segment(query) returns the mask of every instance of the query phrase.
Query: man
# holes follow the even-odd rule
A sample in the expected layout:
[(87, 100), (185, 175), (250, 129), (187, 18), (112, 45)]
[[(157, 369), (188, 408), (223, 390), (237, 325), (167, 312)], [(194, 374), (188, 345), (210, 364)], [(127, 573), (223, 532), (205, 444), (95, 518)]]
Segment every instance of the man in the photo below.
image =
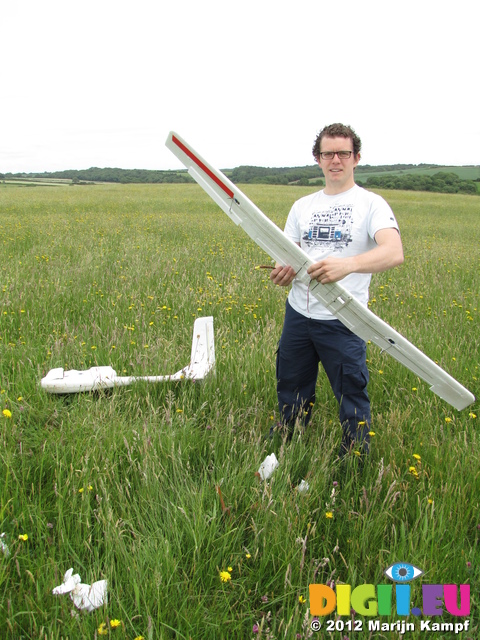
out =
[[(371, 275), (395, 267), (403, 262), (403, 249), (397, 222), (390, 207), (383, 198), (355, 185), (354, 171), (360, 160), (361, 141), (351, 127), (336, 123), (324, 128), (316, 138), (312, 152), (325, 177), (325, 188), (295, 202), (286, 221), (285, 234), (302, 247), (316, 262), (307, 270), (311, 278), (325, 284), (338, 281), (366, 306)], [(277, 355), (277, 394), (282, 423), (290, 439), (297, 419), (304, 425), (308, 423), (314, 403), (319, 361), (323, 366), (339, 405), (339, 415), (343, 433), (339, 457), (354, 447), (369, 453), (370, 403), (367, 392), (368, 374), (365, 342), (348, 329), (311, 295), (307, 286), (296, 280), (293, 267), (277, 265), (270, 275), (273, 284), (284, 286), (292, 285), (286, 305), (285, 319)]]

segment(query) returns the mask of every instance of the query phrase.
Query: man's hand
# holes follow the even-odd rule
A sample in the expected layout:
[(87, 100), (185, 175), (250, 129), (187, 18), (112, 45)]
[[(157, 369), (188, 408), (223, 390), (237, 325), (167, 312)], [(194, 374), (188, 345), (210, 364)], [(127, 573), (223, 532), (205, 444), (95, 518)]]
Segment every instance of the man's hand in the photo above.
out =
[(277, 264), (275, 268), (271, 271), (270, 276), (271, 281), (275, 284), (281, 286), (289, 286), (295, 277), (296, 273), (291, 266), (282, 266)]
[(386, 228), (378, 231), (375, 236), (376, 247), (362, 254), (345, 258), (337, 258), (329, 257), (310, 266), (307, 271), (311, 278), (315, 279), (324, 284), (340, 281), (351, 273), (378, 273), (402, 264), (404, 258), (402, 244), (399, 232), (394, 228)]
[(316, 280), (323, 284), (325, 284), (339, 281), (352, 272), (352, 261), (348, 258), (332, 258), (330, 257), (313, 264), (307, 270), (307, 272), (311, 278)]

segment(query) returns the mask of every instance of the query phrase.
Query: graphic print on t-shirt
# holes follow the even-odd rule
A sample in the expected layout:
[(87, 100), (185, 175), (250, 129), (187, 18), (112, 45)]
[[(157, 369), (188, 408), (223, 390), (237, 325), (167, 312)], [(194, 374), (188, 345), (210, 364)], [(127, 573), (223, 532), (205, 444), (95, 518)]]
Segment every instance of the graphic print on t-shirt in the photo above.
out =
[(344, 249), (352, 240), (353, 214), (352, 216), (353, 204), (346, 204), (344, 205), (333, 205), (325, 210), (314, 212), (311, 216), (308, 229), (303, 235), (302, 241), (309, 247), (314, 246), (327, 250), (340, 251)]

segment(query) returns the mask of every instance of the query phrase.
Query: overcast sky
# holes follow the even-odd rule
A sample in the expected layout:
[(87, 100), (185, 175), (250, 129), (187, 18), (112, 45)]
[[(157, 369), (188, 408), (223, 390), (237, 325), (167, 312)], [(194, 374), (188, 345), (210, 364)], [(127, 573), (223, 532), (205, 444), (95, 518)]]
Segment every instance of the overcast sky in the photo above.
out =
[(352, 125), (363, 141), (362, 164), (423, 163), (463, 165), (480, 163), (478, 26), (480, 22), (480, 3), (463, 0), (448, 3), (435, 0), (363, 0), (332, 2), (317, 0), (244, 0), (235, 3), (228, 0), (81, 0), (13, 0), (2, 5), (0, 19), (0, 172), (27, 172), (98, 167), (177, 169), (182, 165), (164, 146), (168, 131), (175, 130), (215, 167), (229, 168), (245, 164), (264, 166), (295, 166), (313, 164), (311, 149), (316, 134), (325, 125), (336, 121)]

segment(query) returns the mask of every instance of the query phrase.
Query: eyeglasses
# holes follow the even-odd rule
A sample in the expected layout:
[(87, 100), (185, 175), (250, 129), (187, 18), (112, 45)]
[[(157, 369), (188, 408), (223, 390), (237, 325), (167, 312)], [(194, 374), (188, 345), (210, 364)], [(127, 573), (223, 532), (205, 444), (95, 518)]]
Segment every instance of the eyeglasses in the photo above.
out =
[(346, 159), (350, 158), (353, 152), (354, 151), (342, 151), (334, 152), (328, 151), (326, 152), (320, 152), (320, 157), (324, 160), (331, 160), (337, 155), (339, 159)]

